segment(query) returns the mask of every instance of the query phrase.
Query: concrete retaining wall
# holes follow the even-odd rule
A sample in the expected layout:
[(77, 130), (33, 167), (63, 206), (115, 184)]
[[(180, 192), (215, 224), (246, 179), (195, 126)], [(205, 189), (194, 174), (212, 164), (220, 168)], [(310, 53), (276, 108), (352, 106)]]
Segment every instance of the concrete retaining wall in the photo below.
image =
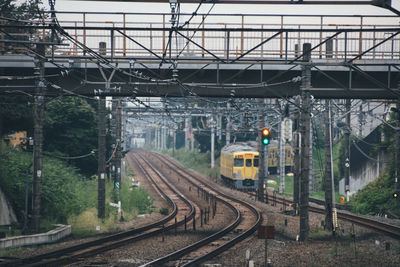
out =
[(0, 249), (17, 247), (42, 244), (55, 242), (71, 234), (71, 225), (64, 225), (58, 224), (56, 228), (46, 233), (36, 234), (32, 235), (20, 236), (6, 238), (0, 239)]
[(0, 225), (10, 225), (12, 222), (16, 222), (17, 220), (14, 212), (11, 206), (8, 202), (5, 195), (1, 189), (0, 187)]
[[(356, 193), (367, 185), (371, 182), (376, 180), (379, 176), (383, 174), (387, 166), (390, 159), (388, 154), (384, 151), (380, 151), (378, 154), (373, 156), (376, 157), (376, 160), (366, 159), (363, 164), (358, 167), (360, 168), (355, 169), (351, 169), (350, 174), (349, 187), (350, 185), (349, 192), (350, 196)], [(345, 196), (345, 190), (344, 179), (339, 180), (339, 193)]]

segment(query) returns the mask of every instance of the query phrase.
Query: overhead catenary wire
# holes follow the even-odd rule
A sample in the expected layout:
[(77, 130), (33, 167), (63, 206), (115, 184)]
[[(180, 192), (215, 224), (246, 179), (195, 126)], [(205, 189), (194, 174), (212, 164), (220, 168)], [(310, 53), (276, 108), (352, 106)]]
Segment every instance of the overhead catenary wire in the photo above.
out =
[(60, 159), (71, 160), (80, 159), (92, 156), (94, 156), (96, 150), (98, 149), (93, 149), (88, 153), (83, 155), (75, 156), (61, 156), (51, 153), (47, 152), (43, 152), (43, 154), (49, 156), (54, 157)]
[(391, 163), (388, 161), (378, 160), (374, 158), (371, 157), (360, 148), (354, 140), (353, 139), (353, 144), (356, 149), (364, 156), (369, 159), (376, 162), (387, 163)]
[[(215, 5), (215, 3), (213, 3), (213, 4), (208, 11), (205, 16), (202, 16), (202, 20), (201, 21), (197, 27), (193, 32), (192, 36), (186, 41), (185, 45), (177, 55), (176, 58), (177, 60), (183, 52), (184, 51), (199, 29), (203, 24), (205, 20), (208, 16), (214, 7)], [(199, 9), (201, 4), (201, 3), (205, 0), (202, 0), (198, 7)], [(178, 28), (181, 29), (184, 27), (184, 26), (180, 27)], [(197, 9), (195, 12), (197, 15)]]

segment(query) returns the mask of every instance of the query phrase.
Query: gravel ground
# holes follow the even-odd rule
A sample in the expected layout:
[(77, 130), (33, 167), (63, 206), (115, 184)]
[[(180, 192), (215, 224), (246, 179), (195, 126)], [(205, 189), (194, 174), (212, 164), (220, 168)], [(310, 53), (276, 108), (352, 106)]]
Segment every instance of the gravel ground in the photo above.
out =
[[(164, 239), (160, 236), (153, 238), (147, 239), (127, 245), (122, 248), (105, 252), (93, 258), (86, 259), (68, 266), (81, 266), (98, 265), (105, 266), (139, 266), (156, 258), (166, 255), (208, 236), (223, 228), (227, 223), (231, 221), (233, 213), (229, 210), (225, 209), (219, 204), (214, 218), (210, 217), (209, 223), (201, 225), (198, 217), (196, 223), (196, 232), (193, 231), (192, 222), (188, 223), (186, 233), (183, 226), (178, 228), (177, 236), (173, 230), (165, 234)], [(163, 167), (161, 172), (165, 175), (171, 177), (178, 189), (184, 191), (186, 196), (204, 209), (208, 204), (193, 186), (190, 186), (181, 179), (173, 175), (175, 173), (167, 171)], [(140, 178), (141, 186), (148, 187), (147, 181)], [(149, 190), (150, 194), (156, 193), (151, 190)], [(138, 174), (136, 170), (134, 174)], [(192, 189), (189, 191), (189, 186)]]
[[(321, 224), (324, 219), (324, 215), (310, 212), (309, 216), (310, 224), (310, 240), (306, 242), (299, 242), (295, 241), (299, 231), (299, 217), (288, 215), (282, 212), (283, 208), (282, 204), (275, 206), (268, 204), (257, 202), (247, 194), (234, 190), (229, 189), (220, 184), (215, 184), (214, 179), (204, 178), (208, 183), (212, 183), (214, 187), (220, 187), (225, 192), (253, 203), (263, 212), (264, 224), (274, 224), (276, 233), (274, 240), (268, 240), (268, 258), (271, 266), (400, 266), (400, 241), (360, 226), (355, 225), (343, 220), (339, 220), (339, 227), (337, 238), (333, 238), (329, 233), (325, 233), (322, 229)], [(257, 233), (253, 236), (207, 263), (216, 263), (222, 266), (246, 266), (246, 250), (250, 250), (251, 258), (256, 266), (264, 266), (265, 258), (265, 240), (257, 239)], [(393, 220), (376, 216), (364, 216), (383, 222), (400, 225), (399, 220)], [(353, 232), (355, 239), (351, 238)], [(389, 245), (390, 249), (386, 250)]]
[[(321, 223), (324, 219), (323, 215), (310, 212), (310, 240), (306, 242), (295, 242), (299, 229), (299, 217), (283, 214), (282, 205), (274, 206), (268, 204), (257, 202), (247, 194), (227, 188), (220, 184), (216, 184), (212, 179), (204, 178), (207, 183), (211, 183), (214, 187), (218, 187), (225, 192), (253, 203), (263, 212), (264, 224), (268, 221), (275, 226), (276, 231), (275, 240), (268, 240), (268, 258), (271, 266), (400, 266), (400, 242), (389, 237), (357, 225), (353, 227), (351, 223), (339, 220), (339, 233), (337, 238), (333, 238), (322, 231)], [(173, 231), (166, 234), (164, 243), (161, 236), (154, 239), (144, 240), (122, 248), (101, 254), (94, 258), (77, 263), (70, 266), (138, 266), (152, 259), (159, 257), (198, 240), (215, 231), (215, 225), (223, 226), (230, 218), (230, 214), (224, 213), (224, 209), (219, 206), (214, 220), (193, 232), (190, 224), (186, 233), (182, 227), (177, 230), (179, 235), (175, 236)], [(265, 254), (265, 240), (260, 240), (255, 233), (253, 236), (213, 259), (210, 263), (216, 263), (222, 266), (246, 266), (245, 251), (249, 250), (255, 266), (264, 266)], [(61, 243), (28, 248), (12, 254), (16, 257), (31, 255), (82, 242), (94, 238), (89, 238), (77, 240), (71, 237)], [(123, 228), (136, 227), (150, 222), (160, 218), (160, 214), (154, 213), (138, 218), (131, 222), (124, 223)], [(154, 191), (136, 171), (135, 178), (141, 182), (141, 186), (146, 188), (155, 199), (155, 204), (157, 208), (167, 205), (161, 198), (157, 198)], [(205, 205), (203, 198), (197, 196), (197, 190), (193, 190), (187, 193), (199, 205)], [(400, 225), (399, 220), (392, 220), (374, 216), (374, 219)], [(188, 186), (176, 181), (177, 185), (188, 191)], [(351, 238), (354, 232), (355, 239)]]

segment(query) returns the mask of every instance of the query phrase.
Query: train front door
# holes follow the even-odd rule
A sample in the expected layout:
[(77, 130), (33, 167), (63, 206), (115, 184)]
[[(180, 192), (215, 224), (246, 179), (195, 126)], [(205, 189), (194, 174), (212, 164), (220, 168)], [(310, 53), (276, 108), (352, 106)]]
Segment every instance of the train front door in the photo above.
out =
[(252, 178), (252, 170), (253, 172), (252, 163), (252, 159), (248, 158), (246, 158), (245, 161), (244, 173), (244, 177), (245, 179), (248, 178)]

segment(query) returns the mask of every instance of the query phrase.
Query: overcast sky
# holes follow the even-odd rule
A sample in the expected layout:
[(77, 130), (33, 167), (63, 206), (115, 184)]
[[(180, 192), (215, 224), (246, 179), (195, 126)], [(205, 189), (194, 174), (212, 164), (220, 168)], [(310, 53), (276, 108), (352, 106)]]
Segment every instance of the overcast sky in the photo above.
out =
[[(244, 13), (267, 14), (344, 14), (367, 15), (393, 15), (393, 13), (387, 10), (381, 8), (365, 5), (358, 5), (354, 6), (346, 5), (336, 5), (334, 6), (326, 5), (254, 5), (250, 4), (246, 5), (234, 4), (216, 4), (211, 13)], [(61, 11), (99, 11), (122, 12), (170, 12), (169, 4), (165, 3), (138, 3), (118, 1), (103, 2), (91, 1), (56, 0), (56, 10)], [(198, 4), (181, 4), (181, 12), (192, 13), (196, 8)], [(400, 0), (392, 0), (392, 6), (398, 10), (400, 9)], [(207, 12), (210, 7), (210, 4), (203, 4), (199, 12)], [(48, 0), (43, 0), (46, 8), (48, 10)]]

